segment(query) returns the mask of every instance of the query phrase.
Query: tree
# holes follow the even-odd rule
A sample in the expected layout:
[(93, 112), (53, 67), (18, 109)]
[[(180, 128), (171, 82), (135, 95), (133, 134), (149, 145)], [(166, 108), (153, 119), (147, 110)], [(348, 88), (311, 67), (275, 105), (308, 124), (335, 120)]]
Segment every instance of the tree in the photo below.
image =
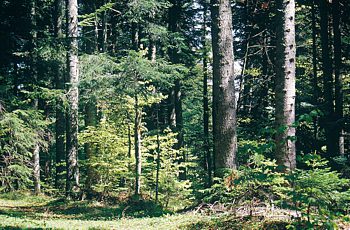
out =
[(212, 32), (213, 66), (213, 122), (214, 154), (215, 170), (226, 168), (236, 168), (236, 151), (237, 147), (236, 124), (235, 89), (234, 82), (234, 73), (233, 64), (234, 60), (233, 49), (232, 24), (232, 15), (230, 1), (228, 0), (211, 0)]
[(342, 71), (342, 56), (341, 39), (340, 20), (341, 16), (340, 7), (340, 0), (334, 0), (332, 8), (333, 26), (333, 32), (334, 36), (333, 40), (334, 48), (334, 64), (335, 86), (335, 113), (336, 125), (337, 129), (336, 131), (336, 135), (338, 139), (338, 146), (339, 152), (342, 156), (345, 153), (344, 144), (343, 127), (342, 129), (343, 117), (343, 83), (341, 71)]
[(320, 15), (321, 39), (322, 59), (323, 87), (323, 108), (324, 114), (323, 121), (323, 125), (325, 132), (327, 151), (327, 157), (331, 157), (335, 156), (338, 152), (339, 148), (338, 141), (338, 135), (335, 129), (334, 116), (334, 85), (332, 71), (332, 63), (330, 50), (329, 43), (329, 26), (328, 0), (319, 0)]
[(78, 191), (79, 187), (79, 179), (78, 156), (78, 141), (77, 137), (78, 133), (78, 86), (79, 81), (78, 58), (78, 5), (77, 0), (68, 0), (68, 32), (67, 36), (69, 39), (68, 62), (69, 78), (69, 84), (67, 93), (68, 95), (68, 103), (69, 105), (67, 119), (67, 151), (66, 162), (67, 168), (66, 191), (66, 196), (71, 197), (74, 192)]
[(275, 112), (276, 126), (276, 143), (275, 156), (279, 165), (283, 165), (288, 169), (293, 170), (296, 166), (295, 130), (294, 124), (295, 120), (295, 99), (296, 95), (295, 84), (295, 71), (296, 53), (295, 30), (295, 4), (294, 0), (279, 0), (277, 3), (278, 14), (277, 15), (277, 29), (276, 33), (277, 37), (276, 58), (276, 79), (275, 94), (276, 108)]
[[(33, 76), (34, 83), (38, 83), (37, 61), (36, 49), (37, 39), (37, 32), (36, 11), (36, 0), (32, 0), (31, 3), (30, 13), (31, 19), (31, 43), (32, 47), (31, 54), (31, 72)], [(40, 194), (41, 192), (40, 171), (40, 146), (38, 141), (36, 141), (33, 148), (32, 153), (33, 168), (34, 188), (34, 193), (36, 194)], [(38, 99), (34, 97), (33, 101), (33, 105), (34, 109), (38, 110)]]
[[(64, 137), (65, 133), (66, 121), (64, 109), (64, 105), (62, 96), (57, 98), (56, 111), (55, 131), (56, 147), (56, 160), (55, 183), (55, 187), (59, 189), (64, 169), (63, 163), (65, 155), (65, 139)], [(55, 29), (55, 36), (58, 45), (60, 41), (64, 36), (62, 25), (64, 12), (63, 11), (63, 0), (55, 0), (55, 6), (54, 11), (55, 19), (54, 17)], [(55, 88), (64, 91), (65, 80), (64, 75), (65, 68), (62, 68), (62, 63), (58, 60), (55, 67), (56, 74), (55, 72)]]

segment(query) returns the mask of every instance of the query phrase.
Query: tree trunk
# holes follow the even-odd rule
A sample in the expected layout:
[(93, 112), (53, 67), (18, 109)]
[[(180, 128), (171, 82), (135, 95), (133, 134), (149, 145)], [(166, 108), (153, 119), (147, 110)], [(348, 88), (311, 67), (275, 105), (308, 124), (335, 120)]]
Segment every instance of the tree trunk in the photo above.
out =
[(40, 173), (40, 148), (38, 144), (36, 144), (34, 148), (32, 157), (33, 161), (33, 168), (34, 186), (34, 193), (37, 195), (41, 193)]
[(78, 85), (79, 81), (78, 62), (78, 5), (77, 0), (68, 0), (68, 36), (70, 43), (69, 42), (68, 61), (69, 76), (68, 99), (68, 110), (67, 141), (67, 154), (66, 161), (67, 169), (66, 192), (66, 196), (69, 198), (75, 193), (79, 191), (79, 179), (78, 156), (78, 141), (77, 137), (78, 133)]
[[(31, 54), (31, 72), (34, 80), (34, 84), (38, 83), (37, 59), (36, 50), (35, 52), (36, 47), (37, 33), (36, 12), (36, 0), (32, 0), (31, 3), (30, 15), (31, 23), (31, 43), (32, 47)], [(40, 174), (40, 147), (38, 142), (37, 141), (34, 145), (32, 152), (33, 174), (34, 189), (34, 193), (37, 195), (41, 193)], [(38, 99), (34, 97), (33, 102), (33, 107), (34, 109), (38, 109)]]
[(207, 182), (208, 187), (210, 187), (212, 183), (212, 159), (210, 150), (209, 133), (209, 111), (210, 113), (209, 107), (208, 84), (208, 55), (207, 38), (206, 40), (207, 32), (207, 15), (208, 7), (206, 3), (204, 3), (203, 29), (203, 84), (203, 117), (204, 139), (205, 163), (208, 177)]
[(141, 194), (141, 171), (142, 167), (141, 146), (141, 131), (142, 111), (140, 107), (139, 108), (138, 98), (135, 94), (135, 107), (134, 105), (135, 112), (134, 133), (135, 156), (136, 163), (135, 170), (135, 195), (138, 196)]
[[(107, 52), (108, 46), (108, 16), (107, 11), (105, 11), (103, 12), (102, 23), (102, 39), (101, 43), (102, 42), (101, 46), (102, 48), (102, 52)], [(104, 1), (104, 5), (106, 2), (107, 1)]]
[(227, 168), (232, 169), (236, 169), (236, 151), (237, 147), (236, 124), (235, 92), (234, 79), (234, 64), (232, 26), (232, 14), (229, 0), (211, 0), (212, 29), (213, 66), (213, 127), (214, 144), (215, 166), (217, 173), (221, 170)]
[[(56, 106), (56, 115), (55, 128), (56, 136), (55, 134), (56, 144), (56, 160), (55, 183), (55, 188), (59, 188), (61, 183), (62, 177), (64, 170), (63, 162), (65, 157), (65, 144), (64, 139), (66, 123), (65, 118), (64, 106), (62, 98), (58, 98)], [(55, 37), (58, 41), (63, 38), (62, 22), (64, 13), (63, 10), (63, 0), (55, 0)], [(55, 81), (56, 89), (63, 90), (64, 88), (65, 80), (62, 72), (64, 72), (60, 62), (55, 67), (56, 74), (55, 75)]]
[(340, 22), (340, 16), (341, 14), (340, 9), (340, 5), (339, 0), (333, 0), (332, 14), (333, 18), (333, 23), (334, 45), (334, 63), (335, 85), (335, 109), (336, 127), (339, 129), (336, 131), (339, 138), (338, 145), (340, 155), (345, 155), (344, 144), (344, 139), (342, 126), (343, 112), (343, 82), (341, 73), (342, 65), (341, 37)]
[(321, 19), (320, 23), (321, 29), (321, 36), (322, 58), (323, 86), (324, 108), (323, 110), (325, 115), (323, 119), (323, 124), (325, 131), (327, 150), (327, 157), (330, 158), (334, 156), (338, 153), (338, 144), (339, 138), (336, 131), (334, 121), (334, 115), (333, 92), (333, 86), (334, 86), (332, 74), (332, 66), (329, 45), (329, 37), (328, 33), (329, 28), (328, 23), (329, 23), (328, 10), (328, 0), (320, 0), (320, 13)]
[[(312, 58), (313, 66), (313, 73), (312, 84), (313, 90), (314, 104), (318, 105), (319, 101), (319, 94), (320, 90), (318, 86), (317, 64), (317, 40), (316, 36), (317, 32), (316, 23), (316, 13), (315, 0), (313, 2), (311, 11), (312, 15), (312, 52), (313, 60)], [(314, 135), (314, 150), (318, 150), (318, 131), (319, 133), (318, 126), (318, 120), (316, 116), (313, 121)]]
[[(175, 79), (175, 85), (171, 91), (169, 97), (171, 103), (169, 109), (170, 120), (170, 124), (177, 133), (177, 144), (174, 145), (175, 149), (180, 150), (180, 154), (179, 161), (180, 164), (186, 161), (185, 152), (181, 150), (184, 144), (183, 125), (182, 106), (182, 102), (181, 83), (180, 79)], [(169, 2), (173, 5), (169, 9), (169, 30), (172, 32), (180, 32), (180, 17), (182, 13), (181, 1), (176, 0), (172, 0)], [(180, 62), (177, 51), (173, 48), (169, 50), (169, 57), (172, 63), (176, 64)], [(180, 167), (179, 179), (184, 180), (186, 179), (186, 167)], [(173, 125), (175, 120), (175, 126)]]
[(295, 133), (295, 127), (293, 127), (295, 120), (295, 98), (296, 94), (295, 85), (295, 70), (296, 54), (295, 31), (295, 4), (294, 0), (278, 0), (277, 3), (278, 14), (277, 33), (276, 61), (276, 82), (275, 91), (276, 109), (275, 113), (276, 119), (276, 127), (277, 131), (276, 136), (276, 144), (275, 155), (278, 165), (285, 166), (287, 169), (292, 170), (296, 167), (296, 162)]

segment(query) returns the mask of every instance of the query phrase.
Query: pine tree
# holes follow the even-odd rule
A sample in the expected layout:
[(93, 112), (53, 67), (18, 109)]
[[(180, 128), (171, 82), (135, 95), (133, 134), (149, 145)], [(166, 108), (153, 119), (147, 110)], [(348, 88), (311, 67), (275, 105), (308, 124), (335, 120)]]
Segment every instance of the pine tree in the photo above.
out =
[(211, 0), (212, 32), (213, 66), (213, 129), (214, 142), (215, 170), (219, 170), (225, 168), (236, 169), (236, 151), (237, 147), (236, 124), (235, 91), (233, 62), (234, 64), (233, 48), (232, 25), (232, 15), (230, 1), (228, 0)]

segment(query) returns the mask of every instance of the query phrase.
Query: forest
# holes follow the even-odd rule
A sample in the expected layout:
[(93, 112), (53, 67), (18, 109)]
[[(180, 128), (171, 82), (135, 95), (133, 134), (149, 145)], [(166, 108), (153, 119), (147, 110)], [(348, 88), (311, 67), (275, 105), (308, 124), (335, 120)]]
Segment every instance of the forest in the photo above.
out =
[(345, 0), (36, 0), (0, 0), (0, 229), (270, 229), (350, 229), (350, 1)]

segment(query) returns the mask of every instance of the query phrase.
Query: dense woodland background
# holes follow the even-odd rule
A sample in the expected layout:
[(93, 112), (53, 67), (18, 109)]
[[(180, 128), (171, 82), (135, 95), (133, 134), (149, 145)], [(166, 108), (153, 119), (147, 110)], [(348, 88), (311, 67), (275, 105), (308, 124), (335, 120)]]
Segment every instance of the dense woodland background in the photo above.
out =
[(227, 207), (267, 206), (272, 204), (302, 213), (299, 222), (320, 226), (346, 215), (349, 209), (350, 147), (350, 2), (346, 0), (276, 0), (211, 0), (83, 0), (28, 0), (22, 1), (2, 0), (0, 7), (0, 192), (26, 191), (74, 200), (96, 200), (114, 204), (127, 202), (130, 207), (146, 202), (142, 209), (155, 206), (162, 210), (174, 211), (217, 202)]

